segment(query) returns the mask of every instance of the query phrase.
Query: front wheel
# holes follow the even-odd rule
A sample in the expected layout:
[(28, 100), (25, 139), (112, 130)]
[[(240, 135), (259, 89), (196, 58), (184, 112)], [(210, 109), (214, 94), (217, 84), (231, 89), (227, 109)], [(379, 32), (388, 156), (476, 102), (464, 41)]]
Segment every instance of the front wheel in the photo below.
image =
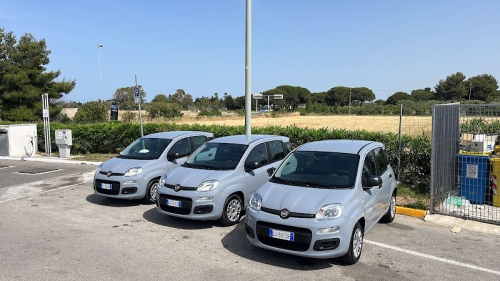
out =
[(156, 203), (157, 192), (158, 188), (159, 180), (157, 179), (152, 179), (154, 180), (150, 181), (146, 190), (146, 193), (144, 197), (144, 201), (148, 204), (152, 204)]
[(396, 195), (397, 194), (393, 193), (390, 200), (390, 205), (388, 210), (386, 214), (382, 217), (380, 221), (384, 223), (390, 223), (395, 219), (396, 209)]
[(224, 206), (222, 215), (219, 219), (220, 223), (226, 226), (234, 225), (234, 224), (238, 223), (241, 217), (242, 213), (242, 201), (239, 195), (233, 194), (226, 199)]
[(351, 239), (348, 252), (343, 256), (341, 258), (342, 261), (347, 264), (351, 265), (357, 263), (360, 258), (362, 250), (363, 242), (363, 230), (359, 222), (357, 222), (353, 230), (351, 237)]

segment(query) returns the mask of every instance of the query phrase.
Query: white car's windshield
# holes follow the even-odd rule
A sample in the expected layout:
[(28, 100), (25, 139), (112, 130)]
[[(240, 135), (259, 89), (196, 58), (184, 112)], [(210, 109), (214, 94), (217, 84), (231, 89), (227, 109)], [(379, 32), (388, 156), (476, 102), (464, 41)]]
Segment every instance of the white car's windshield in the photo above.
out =
[(133, 159), (147, 160), (158, 159), (168, 145), (171, 141), (171, 139), (153, 138), (140, 138), (135, 141), (122, 151), (118, 157), (118, 158)]
[(226, 143), (206, 143), (193, 153), (182, 166), (185, 167), (199, 169), (222, 170), (231, 170), (235, 168), (239, 162), (247, 148), (247, 145)]
[(306, 151), (295, 151), (285, 159), (271, 179), (272, 182), (300, 186), (319, 188), (350, 188), (354, 186), (359, 160), (359, 155), (355, 154), (336, 153), (330, 152)]

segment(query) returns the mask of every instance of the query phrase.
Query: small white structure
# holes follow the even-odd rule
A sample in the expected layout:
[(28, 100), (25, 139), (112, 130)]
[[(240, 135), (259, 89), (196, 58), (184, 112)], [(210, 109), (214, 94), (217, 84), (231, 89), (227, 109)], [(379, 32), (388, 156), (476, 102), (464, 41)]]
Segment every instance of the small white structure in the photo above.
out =
[(0, 156), (16, 157), (33, 156), (38, 151), (37, 142), (37, 129), (36, 124), (16, 124), (14, 125), (0, 125)]
[(59, 150), (60, 158), (66, 158), (70, 157), (70, 149), (72, 145), (72, 137), (71, 130), (67, 129), (64, 129), (60, 130), (55, 130), (55, 137), (56, 145), (58, 146)]

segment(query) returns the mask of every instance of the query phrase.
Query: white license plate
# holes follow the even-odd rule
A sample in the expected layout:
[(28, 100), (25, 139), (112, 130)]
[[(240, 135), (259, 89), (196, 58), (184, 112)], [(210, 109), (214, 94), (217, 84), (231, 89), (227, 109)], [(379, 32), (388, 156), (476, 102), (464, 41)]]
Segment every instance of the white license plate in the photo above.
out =
[(281, 231), (279, 230), (269, 229), (269, 237), (289, 241), (294, 241), (294, 233), (292, 232)]
[(105, 189), (110, 190), (112, 189), (112, 184), (101, 183), (101, 189)]
[(180, 208), (182, 204), (181, 205), (181, 201), (176, 200), (172, 200), (168, 199), (167, 198), (166, 203), (168, 206)]

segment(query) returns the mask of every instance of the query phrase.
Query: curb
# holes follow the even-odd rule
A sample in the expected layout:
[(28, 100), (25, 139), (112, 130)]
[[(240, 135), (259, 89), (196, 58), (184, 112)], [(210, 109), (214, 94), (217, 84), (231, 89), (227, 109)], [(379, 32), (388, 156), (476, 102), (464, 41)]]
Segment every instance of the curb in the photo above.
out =
[(423, 219), (425, 217), (426, 213), (426, 211), (424, 210), (413, 209), (409, 208), (396, 206), (396, 214), (400, 214), (409, 216)]
[(53, 157), (54, 158), (44, 157), (32, 157), (26, 158), (12, 157), (8, 157), (0, 156), (0, 160), (3, 159), (7, 160), (28, 161), (48, 162), (57, 163), (69, 164), (90, 165), (99, 165), (103, 162), (85, 161), (73, 160), (57, 158)]

